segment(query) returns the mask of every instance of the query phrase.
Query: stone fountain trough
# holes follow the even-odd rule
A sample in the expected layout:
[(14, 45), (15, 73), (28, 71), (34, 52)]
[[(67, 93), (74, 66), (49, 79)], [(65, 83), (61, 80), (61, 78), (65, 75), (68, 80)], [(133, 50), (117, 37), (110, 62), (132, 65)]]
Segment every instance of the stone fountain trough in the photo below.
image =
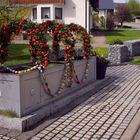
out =
[[(65, 88), (61, 94), (57, 97), (52, 97), (47, 93), (45, 92), (40, 79), (38, 70), (19, 75), (10, 73), (5, 73), (4, 71), (0, 72), (0, 110), (4, 110), (5, 111), (9, 110), (14, 112), (16, 113), (18, 117), (16, 118), (10, 118), (2, 116), (0, 116), (0, 126), (3, 127), (15, 129), (22, 131), (26, 130), (45, 117), (50, 115), (50, 114), (54, 113), (71, 102), (72, 102), (76, 95), (74, 95), (74, 91), (91, 82), (94, 82), (96, 79), (96, 56), (95, 58), (94, 56), (90, 58), (89, 63), (89, 74), (87, 79), (85, 83), (78, 85), (77, 83), (73, 83), (72, 87), (70, 88)], [(64, 65), (59, 65), (57, 66), (48, 68), (45, 72), (47, 78), (46, 79), (48, 83), (52, 93), (56, 92), (59, 86), (62, 75), (64, 71)], [(77, 73), (79, 77), (79, 79), (82, 79), (83, 74), (85, 70), (86, 65), (86, 61), (84, 60), (79, 60), (74, 62), (75, 68)]]

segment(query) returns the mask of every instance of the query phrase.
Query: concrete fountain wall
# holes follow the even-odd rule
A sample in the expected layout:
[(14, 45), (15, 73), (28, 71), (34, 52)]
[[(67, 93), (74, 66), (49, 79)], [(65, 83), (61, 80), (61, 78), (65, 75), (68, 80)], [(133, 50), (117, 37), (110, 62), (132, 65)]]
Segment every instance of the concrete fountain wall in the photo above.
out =
[[(47, 108), (47, 112), (45, 112), (37, 118), (36, 117), (37, 120), (33, 122), (28, 123), (28, 125), (32, 126), (33, 124), (42, 119), (44, 115), (48, 116), (53, 113), (55, 112), (73, 100), (70, 98), (66, 97), (70, 94), (74, 94), (74, 90), (78, 89), (81, 85), (77, 85), (77, 83), (73, 83), (72, 88), (65, 88), (61, 94), (57, 97), (52, 97), (47, 93), (45, 92), (40, 80), (38, 70), (35, 70), (35, 71), (19, 75), (7, 73), (0, 73), (0, 110), (10, 110), (16, 112), (19, 117), (21, 125), (19, 123), (18, 125), (18, 129), (23, 130), (26, 128), (25, 123), (22, 123), (26, 121), (25, 120), (24, 118), (35, 112), (40, 110), (44, 107)], [(56, 92), (59, 86), (62, 75), (64, 71), (64, 67), (65, 66), (62, 65), (58, 66), (52, 67), (45, 70), (46, 78), (52, 93)], [(92, 57), (89, 61), (89, 74), (87, 79), (85, 83), (81, 84), (83, 85), (96, 80), (96, 57)], [(74, 63), (79, 79), (82, 79), (85, 70), (86, 62), (85, 60), (78, 60), (80, 61), (75, 61)], [(3, 123), (0, 120), (0, 126), (4, 126), (4, 120)], [(17, 126), (12, 126), (8, 126), (17, 129)]]

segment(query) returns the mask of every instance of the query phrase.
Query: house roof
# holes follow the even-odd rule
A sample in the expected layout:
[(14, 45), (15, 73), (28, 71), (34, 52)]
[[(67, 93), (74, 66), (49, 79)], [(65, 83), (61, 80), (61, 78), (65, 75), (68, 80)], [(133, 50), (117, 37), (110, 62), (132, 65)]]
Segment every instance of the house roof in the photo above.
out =
[(10, 3), (13, 4), (48, 4), (55, 3), (60, 4), (64, 4), (64, 0), (10, 0)]
[(91, 5), (96, 9), (101, 10), (105, 10), (114, 9), (114, 4), (113, 0), (90, 0)]
[(109, 9), (107, 10), (111, 9), (114, 9), (114, 4), (113, 0), (105, 0), (107, 1), (103, 0), (99, 0), (99, 8), (98, 6), (99, 10), (104, 10)]

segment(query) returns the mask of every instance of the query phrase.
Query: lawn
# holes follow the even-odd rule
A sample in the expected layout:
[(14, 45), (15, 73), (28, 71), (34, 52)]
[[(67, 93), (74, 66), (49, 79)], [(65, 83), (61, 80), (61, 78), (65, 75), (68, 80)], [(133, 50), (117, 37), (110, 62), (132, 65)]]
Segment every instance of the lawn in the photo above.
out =
[(25, 44), (12, 44), (8, 46), (8, 57), (6, 63), (6, 65), (12, 65), (24, 63), (30, 62), (30, 53), (27, 45)]
[[(5, 64), (8, 65), (22, 64), (24, 63), (31, 62), (30, 59), (30, 53), (28, 47), (28, 45), (24, 44), (12, 44), (8, 46), (8, 53), (9, 51), (8, 56), (8, 58)], [(107, 48), (97, 47), (99, 48), (94, 48), (94, 49), (98, 55), (99, 53), (99, 55), (104, 57), (107, 58), (108, 56), (108, 50)]]
[(140, 65), (140, 56), (136, 56), (138, 57), (134, 57), (132, 61), (130, 61), (130, 64)]
[(119, 40), (126, 41), (131, 40), (140, 39), (140, 31), (136, 30), (122, 29), (118, 29), (120, 30), (108, 31), (102, 33), (106, 36), (107, 45), (108, 44), (109, 44), (113, 41), (111, 40), (117, 39), (121, 39)]

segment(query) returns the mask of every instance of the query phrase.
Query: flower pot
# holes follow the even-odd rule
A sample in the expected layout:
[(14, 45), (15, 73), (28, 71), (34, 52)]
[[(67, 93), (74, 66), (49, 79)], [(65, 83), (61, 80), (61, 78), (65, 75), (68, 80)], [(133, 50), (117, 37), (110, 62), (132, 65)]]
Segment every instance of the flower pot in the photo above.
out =
[(109, 62), (103, 58), (101, 58), (97, 57), (97, 68), (96, 66), (97, 70), (97, 74), (96, 72), (97, 76), (96, 74), (97, 79), (104, 79), (105, 78), (106, 70), (107, 67)]

